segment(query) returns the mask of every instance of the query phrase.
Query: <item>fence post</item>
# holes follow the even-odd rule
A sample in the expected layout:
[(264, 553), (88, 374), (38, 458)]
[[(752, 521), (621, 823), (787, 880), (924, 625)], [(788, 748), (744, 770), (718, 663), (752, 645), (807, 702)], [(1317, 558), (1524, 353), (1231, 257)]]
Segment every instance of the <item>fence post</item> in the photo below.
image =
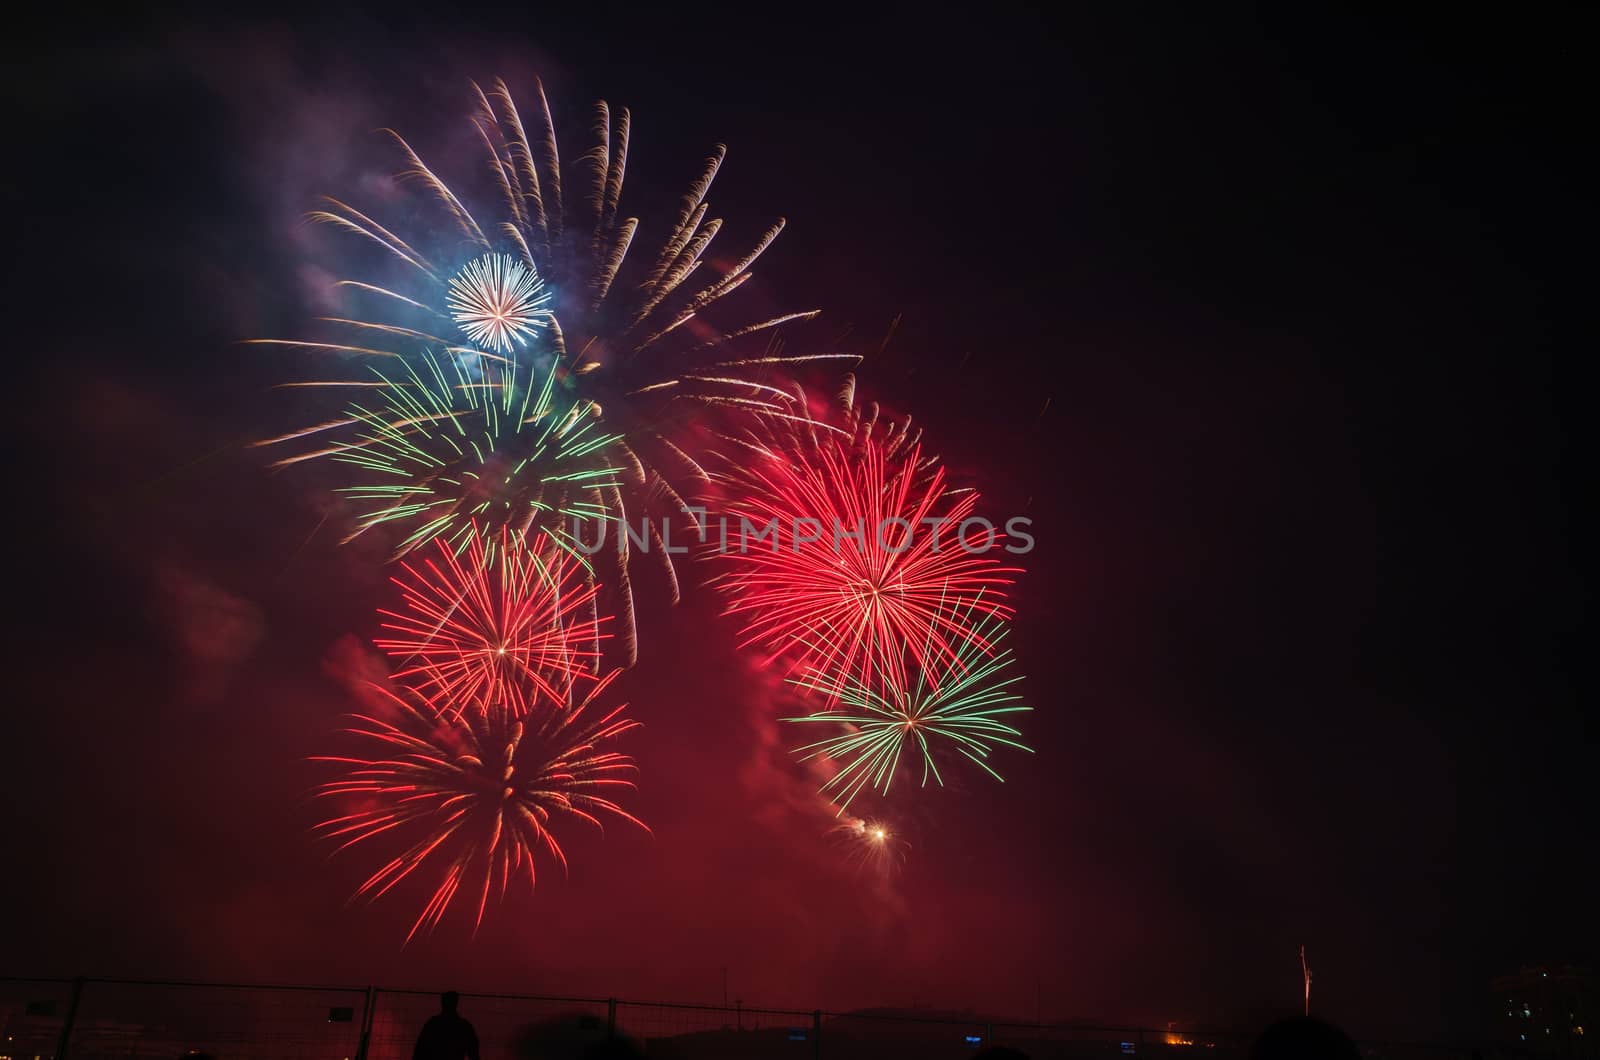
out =
[(812, 1014), (813, 1018), (812, 1029), (813, 1051), (813, 1058), (821, 1058), (821, 1043), (820, 1039), (821, 1019), (821, 1010), (814, 1010)]
[(375, 1014), (376, 988), (369, 985), (366, 989), (364, 1001), (362, 1020), (358, 1045), (356, 1060), (366, 1060), (369, 1054), (370, 1038)]
[(614, 997), (608, 999), (607, 1036), (609, 1040), (614, 1040), (616, 1036), (616, 1013), (617, 1001)]
[(55, 1055), (58, 1060), (65, 1059), (85, 983), (85, 978), (79, 977), (74, 980), (67, 1011), (64, 1020)]

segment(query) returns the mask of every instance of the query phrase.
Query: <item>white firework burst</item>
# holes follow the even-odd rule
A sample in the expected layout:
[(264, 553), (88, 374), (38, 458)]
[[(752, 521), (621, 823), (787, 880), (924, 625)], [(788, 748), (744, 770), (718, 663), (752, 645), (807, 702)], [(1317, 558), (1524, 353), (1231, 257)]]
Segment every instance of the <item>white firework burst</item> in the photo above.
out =
[(547, 307), (551, 296), (536, 270), (507, 254), (491, 252), (469, 262), (449, 283), (448, 306), (456, 323), (472, 341), (489, 346), (499, 353), (511, 353), (514, 343), (519, 346), (538, 334), (551, 315)]

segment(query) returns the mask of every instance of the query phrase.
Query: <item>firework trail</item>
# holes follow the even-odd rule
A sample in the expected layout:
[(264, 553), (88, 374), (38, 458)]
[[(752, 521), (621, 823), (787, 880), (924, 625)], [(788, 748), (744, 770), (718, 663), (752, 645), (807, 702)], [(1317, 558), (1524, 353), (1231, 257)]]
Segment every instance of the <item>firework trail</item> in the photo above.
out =
[(357, 715), (345, 732), (366, 748), (366, 754), (315, 758), (344, 768), (343, 776), (318, 787), (316, 794), (345, 802), (350, 811), (330, 817), (315, 828), (322, 837), (338, 842), (335, 854), (358, 845), (389, 845), (399, 850), (364, 881), (352, 897), (375, 900), (415, 873), (437, 870), (437, 882), (407, 937), (408, 943), (422, 927), (435, 928), (464, 887), (474, 907), (474, 933), (481, 924), (491, 892), (503, 899), (515, 879), (534, 887), (537, 860), (548, 856), (565, 870), (567, 861), (554, 828), (568, 818), (603, 827), (603, 816), (618, 818), (649, 829), (609, 797), (613, 791), (634, 788), (632, 758), (606, 748), (638, 723), (620, 718), (621, 705), (591, 720), (586, 714), (616, 675), (614, 671), (595, 683), (580, 700), (519, 719), (514, 711), (493, 707), (440, 711), (418, 694), (379, 688), (394, 716), (388, 719)]
[(972, 636), (955, 642), (953, 655), (941, 658), (926, 648), (921, 654), (939, 671), (932, 675), (918, 667), (909, 687), (861, 681), (852, 676), (813, 671), (791, 683), (820, 694), (836, 708), (784, 720), (795, 724), (838, 730), (836, 735), (795, 749), (803, 762), (824, 756), (840, 767), (820, 790), (839, 802), (842, 812), (862, 789), (870, 786), (886, 796), (905, 756), (920, 764), (922, 787), (931, 779), (942, 786), (944, 782), (937, 760), (945, 751), (971, 761), (997, 779), (1003, 779), (987, 762), (995, 744), (1029, 751), (1007, 717), (1031, 710), (1013, 690), (1021, 675), (1006, 675), (1013, 660), (1010, 649), (1000, 647), (1006, 634), (999, 619), (977, 613), (980, 604), (976, 600), (960, 618), (971, 623)]
[(581, 564), (540, 534), (531, 542), (502, 528), (497, 538), (474, 534), (464, 555), (458, 555), (441, 541), (427, 560), (403, 563), (404, 575), (391, 579), (403, 592), (402, 610), (380, 610), (385, 634), (374, 645), (401, 661), (394, 678), (409, 682), (442, 713), (457, 716), (465, 704), (498, 704), (519, 717), (529, 712), (538, 696), (559, 703), (568, 701), (575, 681), (598, 681), (603, 618), (595, 612), (596, 587)]
[[(760, 355), (743, 347), (818, 314), (809, 310), (713, 323), (707, 316), (754, 276), (753, 266), (785, 227), (781, 217), (743, 250), (711, 262), (708, 253), (723, 226), (706, 199), (726, 152), (719, 144), (686, 190), (654, 250), (640, 253), (641, 223), (620, 208), (632, 127), (629, 111), (596, 104), (587, 149), (563, 162), (548, 101), (539, 83), (525, 117), (504, 81), (497, 80), (486, 90), (474, 83), (472, 120), (491, 181), (477, 194), (455, 191), (401, 136), (390, 132), (404, 166), (400, 175), (448, 235), (405, 237), (350, 203), (330, 197), (310, 217), (377, 249), (391, 270), (339, 281), (355, 305), (348, 316), (324, 319), (340, 332), (330, 340), (260, 339), (259, 343), (420, 364), (433, 398), (409, 393), (423, 408), (396, 397), (375, 411), (356, 404), (347, 416), (261, 443), (289, 445), (325, 432), (355, 431), (359, 439), (303, 452), (279, 463), (405, 446), (443, 413), (474, 413), (464, 394), (433, 391), (436, 374), (454, 391), (461, 360), (511, 378), (526, 376), (532, 361), (561, 382), (557, 405), (601, 417), (595, 433), (612, 453), (590, 455), (620, 470), (615, 481), (589, 481), (587, 505), (599, 508), (613, 525), (627, 516), (622, 493), (631, 492), (634, 514), (694, 518), (685, 497), (707, 479), (692, 442), (672, 436), (701, 422), (709, 409), (726, 414), (780, 409), (784, 394), (762, 380), (776, 369), (813, 362), (858, 361), (856, 354)], [(376, 471), (394, 503), (364, 517), (362, 527), (416, 514), (422, 522), (406, 540), (407, 548), (457, 527), (438, 510), (468, 513), (478, 506), (484, 477), (468, 474), (430, 444), (411, 459), (398, 452), (378, 456)], [(631, 555), (623, 533), (616, 547), (624, 649), (630, 663), (636, 654), (626, 567)], [(653, 548), (676, 601), (677, 577), (652, 518)], [(497, 452), (520, 460), (535, 440), (521, 431)], [(372, 385), (368, 380), (326, 380), (299, 385), (339, 388)], [(506, 437), (469, 424), (468, 433)]]
[(997, 531), (962, 543), (961, 527), (977, 506), (976, 492), (947, 490), (944, 469), (924, 455), (908, 421), (881, 424), (875, 405), (863, 414), (853, 410), (842, 429), (800, 413), (767, 418), (768, 434), (749, 437), (721, 475), (729, 541), (718, 541), (715, 557), (726, 568), (715, 580), (731, 597), (726, 611), (743, 619), (742, 643), (764, 645), (773, 659), (788, 658), (792, 669), (905, 689), (912, 666), (939, 683), (953, 661), (992, 649), (980, 617), (1010, 617), (1000, 590), (1015, 572), (987, 553), (1002, 540)]

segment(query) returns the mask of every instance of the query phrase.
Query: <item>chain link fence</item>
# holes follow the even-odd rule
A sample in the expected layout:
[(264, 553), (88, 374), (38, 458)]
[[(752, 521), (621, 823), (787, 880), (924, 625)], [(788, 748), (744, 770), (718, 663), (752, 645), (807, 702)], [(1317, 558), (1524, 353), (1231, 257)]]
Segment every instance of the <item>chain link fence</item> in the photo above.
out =
[[(960, 1060), (995, 1045), (1016, 1049), (1032, 1060), (1086, 1060), (1098, 1057), (1154, 1056), (1180, 1060), (1246, 1060), (1251, 1035), (1154, 1029), (998, 1023), (972, 1018), (768, 1009), (587, 998), (462, 993), (459, 1011), (476, 1027), (484, 1060), (577, 1060), (610, 1041), (627, 1041), (646, 1057), (676, 1060), (861, 1060), (894, 1057)], [(420, 1027), (440, 1007), (437, 993), (370, 988), (275, 986), (125, 980), (0, 978), (0, 1060), (168, 1060), (202, 1054), (221, 1060), (409, 1060)], [(1370, 1060), (1482, 1060), (1528, 1054), (1442, 1045), (1363, 1043), (1362, 1054)], [(1553, 1055), (1587, 1057), (1597, 1053), (1568, 1050)]]

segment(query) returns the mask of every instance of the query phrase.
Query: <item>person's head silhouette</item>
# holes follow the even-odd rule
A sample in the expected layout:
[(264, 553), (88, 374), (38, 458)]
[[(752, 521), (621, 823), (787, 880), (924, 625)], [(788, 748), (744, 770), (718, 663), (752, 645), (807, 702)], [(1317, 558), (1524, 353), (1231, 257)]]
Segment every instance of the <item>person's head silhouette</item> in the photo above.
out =
[(440, 994), (441, 1011), (446, 1014), (454, 1015), (457, 1010), (459, 1002), (459, 994), (455, 991), (448, 991)]

